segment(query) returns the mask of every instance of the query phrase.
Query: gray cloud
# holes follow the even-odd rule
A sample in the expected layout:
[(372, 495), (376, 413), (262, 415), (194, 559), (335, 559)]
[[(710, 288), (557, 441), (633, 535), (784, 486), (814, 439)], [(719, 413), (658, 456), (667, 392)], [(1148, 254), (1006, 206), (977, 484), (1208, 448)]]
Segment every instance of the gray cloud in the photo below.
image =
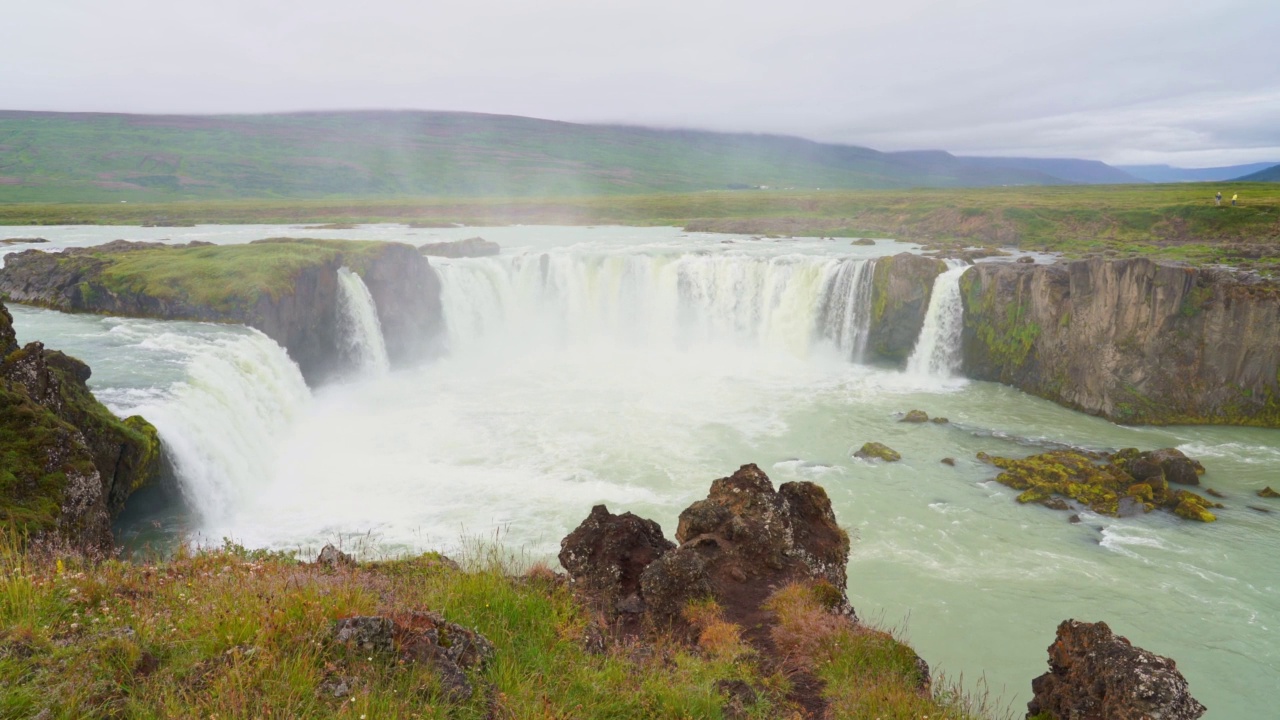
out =
[(55, 0), (12, 4), (0, 29), (0, 105), (6, 108), (138, 112), (243, 112), (351, 108), (415, 108), (507, 113), (579, 121), (605, 121), (782, 133), (889, 149), (945, 148), (955, 152), (1095, 157), (1113, 162), (1170, 162), (1189, 166), (1280, 159), (1280, 45), (1272, 37), (1280, 22), (1280, 5), (1270, 0), (1084, 0), (1055, 4), (994, 0), (866, 2), (649, 0), (643, 3), (577, 0), (347, 3), (333, 0), (195, 3), (142, 1)]

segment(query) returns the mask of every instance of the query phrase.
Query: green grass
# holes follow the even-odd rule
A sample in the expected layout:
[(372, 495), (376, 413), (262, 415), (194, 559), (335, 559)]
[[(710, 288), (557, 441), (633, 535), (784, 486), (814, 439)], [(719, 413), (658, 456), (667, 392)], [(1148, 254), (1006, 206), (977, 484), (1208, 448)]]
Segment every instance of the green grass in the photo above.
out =
[[(287, 223), (360, 223), (389, 222), (480, 225), (527, 224), (574, 224), (677, 225), (699, 230), (781, 235), (884, 236), (942, 244), (1008, 245), (1080, 255), (1108, 251), (1119, 255), (1139, 253), (1195, 261), (1274, 261), (1280, 250), (1280, 184), (1203, 184), (837, 191), (807, 192), (757, 191), (528, 198), (439, 198), (197, 201), (164, 203), (58, 204), (0, 203), (0, 224)], [(1213, 206), (1214, 189), (1242, 196), (1240, 207)], [(1249, 246), (1258, 259), (1241, 252), (1241, 245)]]
[[(331, 569), (297, 562), (287, 556), (231, 546), (140, 565), (114, 561), (92, 564), (72, 556), (22, 554), (8, 535), (0, 535), (0, 717), (31, 717), (47, 709), (51, 718), (119, 717), (318, 718), (721, 718), (727, 699), (715, 688), (718, 680), (744, 680), (756, 689), (759, 701), (744, 710), (752, 719), (795, 717), (786, 697), (791, 684), (782, 669), (769, 669), (711, 609), (699, 608), (702, 638), (692, 645), (658, 635), (643, 643), (620, 643), (594, 655), (580, 641), (591, 618), (544, 565), (521, 569), (495, 551), (479, 552), (467, 571), (454, 569), (433, 554)], [(446, 699), (431, 672), (373, 652), (357, 652), (333, 641), (330, 624), (341, 617), (430, 609), (483, 634), (496, 645), (496, 656), (486, 669), (472, 672), (473, 697), (460, 703)], [(853, 694), (893, 696), (838, 712), (835, 717), (865, 717), (858, 707), (875, 707), (882, 717), (977, 717), (918, 690), (909, 648), (868, 630), (873, 641), (842, 648), (840, 638), (829, 638), (811, 668), (826, 678), (833, 705)], [(337, 698), (329, 689), (341, 677), (354, 692)]]
[(297, 278), (304, 270), (338, 260), (357, 271), (386, 247), (386, 243), (367, 241), (281, 239), (241, 245), (182, 247), (163, 246), (123, 251), (95, 251), (53, 256), (49, 261), (76, 268), (86, 277), (80, 288), (88, 301), (94, 293), (106, 291), (120, 295), (135, 295), (210, 309), (223, 315), (247, 312), (264, 295), (274, 299), (294, 291)]

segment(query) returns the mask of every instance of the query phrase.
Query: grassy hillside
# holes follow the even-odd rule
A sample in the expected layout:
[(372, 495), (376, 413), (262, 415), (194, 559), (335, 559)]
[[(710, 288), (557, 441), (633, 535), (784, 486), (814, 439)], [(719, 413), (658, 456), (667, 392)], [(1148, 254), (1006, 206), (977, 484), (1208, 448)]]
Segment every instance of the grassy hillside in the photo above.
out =
[(1158, 183), (1191, 182), (1223, 182), (1236, 180), (1248, 175), (1268, 168), (1275, 164), (1274, 161), (1239, 165), (1202, 168), (1183, 168), (1166, 165), (1150, 165), (1116, 166), (1119, 170), (1147, 181)]
[(860, 147), (823, 144), (790, 137), (574, 124), (508, 116), (428, 112), (343, 112), (229, 116), (160, 116), (0, 111), (0, 202), (172, 201), (184, 199), (355, 196), (562, 196), (657, 192), (682, 192), (765, 186), (777, 189), (938, 187), (1065, 183), (1040, 167), (957, 158), (946, 153), (883, 153)]

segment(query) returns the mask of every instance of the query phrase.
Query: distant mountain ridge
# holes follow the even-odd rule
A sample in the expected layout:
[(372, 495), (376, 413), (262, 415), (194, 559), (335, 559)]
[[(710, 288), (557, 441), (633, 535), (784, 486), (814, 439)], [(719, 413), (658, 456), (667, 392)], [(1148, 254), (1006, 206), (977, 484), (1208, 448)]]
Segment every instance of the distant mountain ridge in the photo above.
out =
[(1137, 184), (1151, 182), (1148, 180), (1097, 160), (1074, 159), (983, 157), (963, 157), (965, 161), (990, 167), (1008, 167), (1043, 173), (1046, 175), (1079, 184)]
[(1239, 179), (1244, 180), (1246, 176), (1269, 168), (1276, 164), (1275, 162), (1261, 162), (1239, 165), (1203, 168), (1184, 168), (1165, 165), (1127, 165), (1115, 166), (1120, 170), (1150, 182), (1162, 183), (1181, 182), (1219, 182)]
[(1280, 163), (1257, 172), (1238, 178), (1239, 181), (1256, 182), (1280, 182)]
[(882, 152), (865, 147), (820, 143), (795, 137), (570, 123), (512, 116), (416, 111), (353, 111), (250, 115), (192, 116), (0, 111), (0, 202), (206, 199), (232, 197), (282, 197), (541, 196), (692, 191), (759, 188), (834, 189), (1032, 185), (1139, 181), (1097, 161), (958, 157), (942, 151)]

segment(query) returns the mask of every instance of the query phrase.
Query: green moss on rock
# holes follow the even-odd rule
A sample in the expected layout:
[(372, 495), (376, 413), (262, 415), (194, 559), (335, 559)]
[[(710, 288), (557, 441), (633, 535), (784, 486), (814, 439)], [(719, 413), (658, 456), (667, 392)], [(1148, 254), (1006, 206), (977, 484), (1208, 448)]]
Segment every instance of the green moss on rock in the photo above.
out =
[(1187, 519), (1212, 523), (1216, 518), (1208, 509), (1222, 506), (1186, 490), (1171, 491), (1161, 474), (1139, 480), (1125, 470), (1153, 458), (1168, 457), (1167, 451), (1141, 452), (1129, 448), (1112, 455), (1076, 450), (1056, 450), (1019, 459), (992, 456), (979, 452), (978, 458), (1001, 469), (996, 481), (1022, 492), (1016, 497), (1019, 503), (1037, 503), (1065, 510), (1062, 498), (1070, 499), (1100, 514), (1118, 516), (1123, 506), (1141, 511), (1161, 508)]
[(866, 442), (859, 450), (854, 453), (854, 456), (865, 459), (878, 459), (888, 462), (895, 462), (901, 460), (901, 456), (898, 452), (879, 442)]

